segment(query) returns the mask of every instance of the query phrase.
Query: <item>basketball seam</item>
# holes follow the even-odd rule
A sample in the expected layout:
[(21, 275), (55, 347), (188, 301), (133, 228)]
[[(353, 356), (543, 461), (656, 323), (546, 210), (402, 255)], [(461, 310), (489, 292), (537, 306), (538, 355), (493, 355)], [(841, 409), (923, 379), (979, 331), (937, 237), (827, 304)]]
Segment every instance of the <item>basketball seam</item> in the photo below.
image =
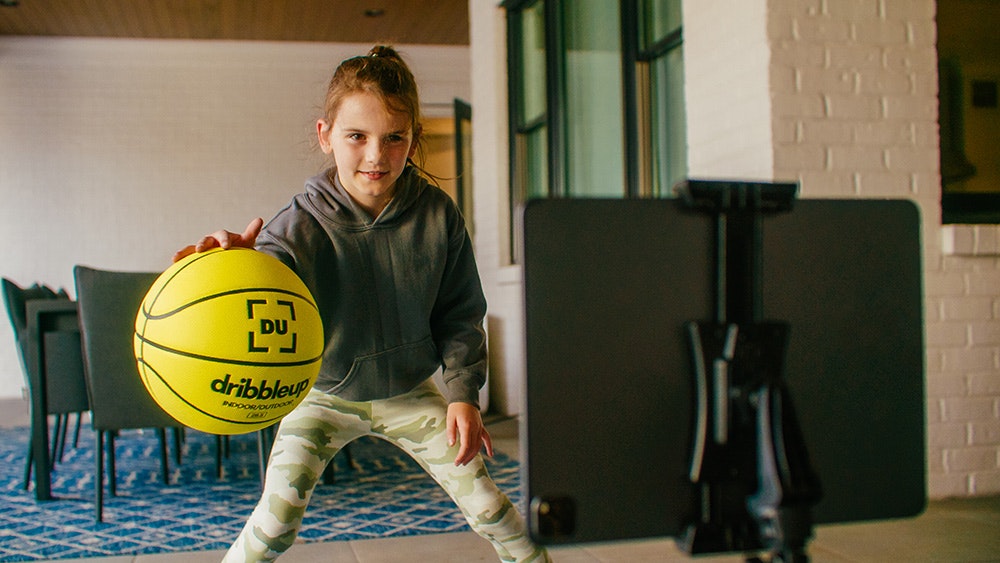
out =
[[(172, 280), (176, 277), (183, 271), (198, 261), (215, 253), (216, 252), (212, 251), (197, 253), (197, 255), (182, 266), (167, 279), (161, 283), (158, 278), (155, 283), (160, 283), (159, 289), (153, 299), (149, 301), (149, 310), (151, 311), (159, 297)], [(143, 314), (147, 321), (151, 318), (145, 307), (147, 300), (144, 299), (141, 308)], [(145, 323), (143, 327), (145, 330)]]
[(282, 362), (269, 362), (231, 359), (216, 357), (190, 352), (169, 347), (152, 340), (146, 338), (144, 335), (136, 333), (135, 335), (143, 344), (147, 344), (153, 347), (166, 352), (193, 359), (209, 361), (224, 364), (254, 367), (292, 367), (308, 365), (320, 360), (322, 355), (317, 356), (301, 360)]
[[(257, 287), (253, 288), (245, 288), (229, 290), (202, 297), (167, 312), (154, 315), (143, 308), (143, 314), (147, 320), (160, 320), (166, 318), (198, 304), (220, 297), (249, 293), (259, 292), (278, 293), (295, 297), (300, 299), (307, 304), (316, 309), (315, 305), (306, 297), (301, 294), (288, 290), (278, 288), (264, 287)], [(155, 304), (155, 298), (153, 303), (149, 304), (151, 310)]]

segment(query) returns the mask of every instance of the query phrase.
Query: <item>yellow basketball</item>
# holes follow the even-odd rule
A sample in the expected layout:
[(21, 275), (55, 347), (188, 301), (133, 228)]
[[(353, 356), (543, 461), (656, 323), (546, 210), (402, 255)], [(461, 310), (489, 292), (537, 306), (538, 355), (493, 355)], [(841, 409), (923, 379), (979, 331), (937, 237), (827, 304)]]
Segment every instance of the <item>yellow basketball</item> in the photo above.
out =
[(213, 434), (239, 434), (270, 426), (292, 410), (303, 399), (315, 381), (320, 366), (324, 342), (323, 326), (313, 297), (295, 273), (273, 257), (257, 251), (237, 248), (196, 253), (176, 262), (159, 276), (144, 298), (135, 322), (134, 349), (141, 379), (154, 400), (170, 415), (185, 426)]

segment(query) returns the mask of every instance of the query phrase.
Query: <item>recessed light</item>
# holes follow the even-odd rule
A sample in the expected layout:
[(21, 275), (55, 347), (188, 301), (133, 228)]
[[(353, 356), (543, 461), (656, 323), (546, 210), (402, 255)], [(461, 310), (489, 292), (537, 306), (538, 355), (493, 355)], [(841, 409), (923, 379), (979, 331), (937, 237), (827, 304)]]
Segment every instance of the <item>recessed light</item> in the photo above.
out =
[(381, 8), (372, 8), (364, 10), (363, 14), (367, 17), (375, 18), (376, 17), (380, 17), (385, 14), (385, 10)]

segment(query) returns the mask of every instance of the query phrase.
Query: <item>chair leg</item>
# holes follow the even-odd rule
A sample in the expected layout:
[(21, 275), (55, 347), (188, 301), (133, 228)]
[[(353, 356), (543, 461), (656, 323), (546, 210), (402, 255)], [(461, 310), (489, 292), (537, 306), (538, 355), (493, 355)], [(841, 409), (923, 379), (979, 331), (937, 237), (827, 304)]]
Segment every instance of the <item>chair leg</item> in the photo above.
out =
[(76, 423), (74, 433), (73, 445), (74, 449), (78, 447), (78, 442), (81, 429), (81, 423), (83, 412), (77, 412)]
[(346, 444), (341, 450), (341, 452), (346, 458), (347, 466), (352, 469), (353, 466), (353, 460), (350, 448), (350, 444)]
[(61, 462), (65, 451), (65, 448), (68, 431), (70, 415), (68, 414), (61, 415), (62, 421), (61, 427), (59, 430), (59, 434), (57, 440), (57, 444), (58, 454), (53, 458), (55, 462)]
[[(166, 429), (159, 427), (158, 432), (160, 442), (161, 464), (161, 469), (163, 476), (164, 485), (169, 485), (169, 465)], [(175, 428), (175, 439), (180, 436)], [(178, 443), (177, 445), (178, 452), (180, 447)]]
[(228, 459), (230, 456), (230, 435), (216, 435), (216, 460), (217, 478), (223, 478), (223, 459)]
[(335, 470), (334, 466), (335, 460), (331, 459), (328, 463), (324, 469), (322, 477), (323, 484), (330, 485), (335, 483)]
[(95, 456), (96, 461), (95, 474), (95, 498), (96, 522), (103, 522), (103, 513), (102, 515), (103, 502), (103, 431), (99, 430), (95, 430), (96, 439)]
[(32, 471), (34, 460), (34, 452), (33, 445), (29, 440), (26, 457), (27, 461), (25, 468), (24, 485), (24, 490), (29, 490)]
[(52, 431), (52, 435), (50, 459), (51, 459), (53, 464), (59, 460), (58, 453), (59, 455), (59, 438), (61, 434), (61, 430), (63, 421), (63, 415), (55, 415), (54, 426)]
[(184, 428), (176, 427), (173, 430), (175, 449), (175, 462), (179, 467), (182, 462), (182, 445), (186, 440), (186, 433)]
[(222, 466), (223, 451), (225, 447), (224, 442), (223, 436), (217, 434), (216, 439), (216, 468), (217, 478), (220, 479), (223, 477), (223, 464)]
[(116, 432), (109, 432), (107, 438), (106, 446), (107, 450), (108, 487), (110, 496), (117, 496), (116, 466), (115, 451), (115, 446)]
[[(327, 485), (335, 483), (335, 463), (336, 455), (335, 458), (330, 460), (323, 473), (323, 483)], [(351, 467), (353, 463), (350, 450), (350, 444), (346, 444), (338, 453), (346, 458), (347, 467)]]

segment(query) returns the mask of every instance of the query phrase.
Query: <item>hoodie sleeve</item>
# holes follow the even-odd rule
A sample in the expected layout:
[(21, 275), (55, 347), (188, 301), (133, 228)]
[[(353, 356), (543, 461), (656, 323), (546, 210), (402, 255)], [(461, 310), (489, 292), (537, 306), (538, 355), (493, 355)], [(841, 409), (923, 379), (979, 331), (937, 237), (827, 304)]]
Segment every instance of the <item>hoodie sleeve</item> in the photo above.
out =
[(255, 242), (255, 249), (270, 255), (276, 258), (290, 268), (296, 271), (296, 261), (287, 239), (287, 235), (295, 221), (299, 219), (297, 211), (298, 206), (295, 198), (264, 225)]
[(486, 337), (483, 324), (486, 313), (486, 304), (471, 242), (463, 220), (456, 207), (448, 214), (449, 248), (439, 293), (431, 317), (431, 325), (435, 341), (441, 354), (443, 366), (443, 379), (446, 386), (445, 395), (449, 402), (464, 402), (478, 406), (479, 389), (485, 384), (487, 368), (487, 350)]

